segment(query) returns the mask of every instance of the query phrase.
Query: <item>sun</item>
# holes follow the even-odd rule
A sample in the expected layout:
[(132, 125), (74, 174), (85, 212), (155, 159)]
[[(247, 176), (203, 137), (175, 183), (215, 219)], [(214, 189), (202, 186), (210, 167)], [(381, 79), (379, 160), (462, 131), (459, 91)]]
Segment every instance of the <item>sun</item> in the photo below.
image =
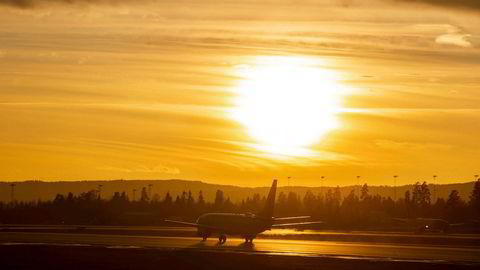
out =
[(234, 107), (232, 117), (246, 127), (249, 135), (256, 140), (258, 149), (273, 154), (291, 156), (303, 156), (309, 153), (308, 147), (317, 142), (328, 132), (337, 127), (336, 114), (340, 108), (339, 101), (339, 95), (342, 91), (342, 86), (338, 81), (338, 75), (334, 72), (321, 67), (319, 62), (311, 59), (294, 57), (285, 57), (258, 57), (251, 66), (242, 65), (237, 73), (241, 78), (234, 89), (235, 94)]

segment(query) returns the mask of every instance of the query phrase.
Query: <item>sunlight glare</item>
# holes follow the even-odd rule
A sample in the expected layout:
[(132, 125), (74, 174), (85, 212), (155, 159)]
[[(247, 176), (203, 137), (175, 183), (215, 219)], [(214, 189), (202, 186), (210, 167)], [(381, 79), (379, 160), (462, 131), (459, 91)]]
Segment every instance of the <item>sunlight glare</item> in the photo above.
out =
[(321, 67), (319, 62), (312, 58), (283, 57), (258, 57), (252, 67), (243, 65), (237, 74), (242, 78), (234, 90), (236, 94), (235, 105), (232, 117), (246, 127), (249, 135), (259, 143), (258, 150), (278, 155), (295, 156), (307, 156), (310, 152), (307, 147), (317, 142), (329, 131), (338, 126), (335, 114), (339, 109), (339, 96), (343, 87), (339, 82), (337, 73)]

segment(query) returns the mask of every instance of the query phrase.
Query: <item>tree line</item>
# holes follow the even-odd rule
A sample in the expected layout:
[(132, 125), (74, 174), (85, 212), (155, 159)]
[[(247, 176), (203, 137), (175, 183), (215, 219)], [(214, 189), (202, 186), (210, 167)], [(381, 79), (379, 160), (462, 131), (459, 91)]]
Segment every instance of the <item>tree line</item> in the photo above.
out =
[[(115, 192), (111, 198), (102, 198), (99, 190), (91, 190), (78, 195), (68, 194), (57, 194), (53, 200), (44, 201), (0, 203), (0, 223), (7, 224), (61, 224), (130, 225), (163, 225), (164, 218), (180, 218), (184, 220), (194, 221), (201, 214), (209, 212), (255, 213), (260, 211), (265, 203), (266, 198), (257, 193), (238, 202), (232, 202), (221, 190), (217, 190), (214, 201), (208, 202), (201, 191), (197, 194), (187, 191), (174, 197), (168, 191), (163, 197), (158, 194), (150, 195), (145, 186), (141, 191), (139, 200), (131, 200), (126, 192)], [(358, 190), (354, 189), (346, 196), (342, 198), (339, 187), (316, 194), (308, 190), (303, 197), (293, 192), (279, 192), (276, 202), (275, 217), (310, 215), (312, 219), (325, 221), (327, 228), (359, 229), (376, 228), (389, 225), (392, 218), (433, 218), (444, 219), (453, 223), (480, 220), (480, 179), (475, 182), (468, 201), (462, 200), (457, 190), (452, 190), (447, 199), (437, 198), (434, 203), (427, 182), (417, 183), (400, 198), (395, 200), (390, 197), (371, 195), (367, 183)]]

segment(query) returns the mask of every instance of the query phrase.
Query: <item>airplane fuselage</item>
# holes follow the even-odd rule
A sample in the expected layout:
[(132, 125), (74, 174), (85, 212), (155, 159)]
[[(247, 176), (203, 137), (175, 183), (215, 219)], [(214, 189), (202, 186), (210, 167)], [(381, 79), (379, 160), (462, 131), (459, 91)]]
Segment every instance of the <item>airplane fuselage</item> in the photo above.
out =
[(198, 218), (197, 223), (206, 227), (211, 227), (216, 229), (207, 229), (199, 227), (198, 232), (199, 235), (209, 235), (213, 233), (248, 236), (255, 236), (260, 233), (271, 228), (274, 219), (266, 218), (251, 214), (241, 214), (219, 213), (210, 213), (202, 215)]
[(450, 225), (447, 221), (440, 219), (420, 218), (416, 218), (415, 221), (418, 233), (419, 232), (435, 231), (448, 232), (450, 229)]

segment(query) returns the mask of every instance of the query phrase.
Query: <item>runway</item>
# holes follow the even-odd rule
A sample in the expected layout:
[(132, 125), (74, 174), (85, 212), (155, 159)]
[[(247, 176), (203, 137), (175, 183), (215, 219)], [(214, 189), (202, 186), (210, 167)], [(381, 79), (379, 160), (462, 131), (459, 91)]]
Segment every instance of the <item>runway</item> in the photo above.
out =
[(4, 246), (13, 245), (54, 245), (77, 246), (99, 246), (114, 249), (133, 249), (146, 248), (169, 249), (195, 249), (212, 252), (243, 253), (261, 253), (279, 255), (318, 256), (375, 260), (396, 260), (431, 262), (440, 262), (469, 263), (480, 264), (480, 248), (474, 247), (411, 245), (337, 242), (276, 239), (256, 239), (252, 245), (245, 244), (243, 239), (235, 238), (229, 238), (225, 244), (219, 245), (217, 239), (212, 238), (203, 243), (199, 238), (186, 237), (145, 236), (94, 234), (18, 232), (0, 232), (0, 245)]

